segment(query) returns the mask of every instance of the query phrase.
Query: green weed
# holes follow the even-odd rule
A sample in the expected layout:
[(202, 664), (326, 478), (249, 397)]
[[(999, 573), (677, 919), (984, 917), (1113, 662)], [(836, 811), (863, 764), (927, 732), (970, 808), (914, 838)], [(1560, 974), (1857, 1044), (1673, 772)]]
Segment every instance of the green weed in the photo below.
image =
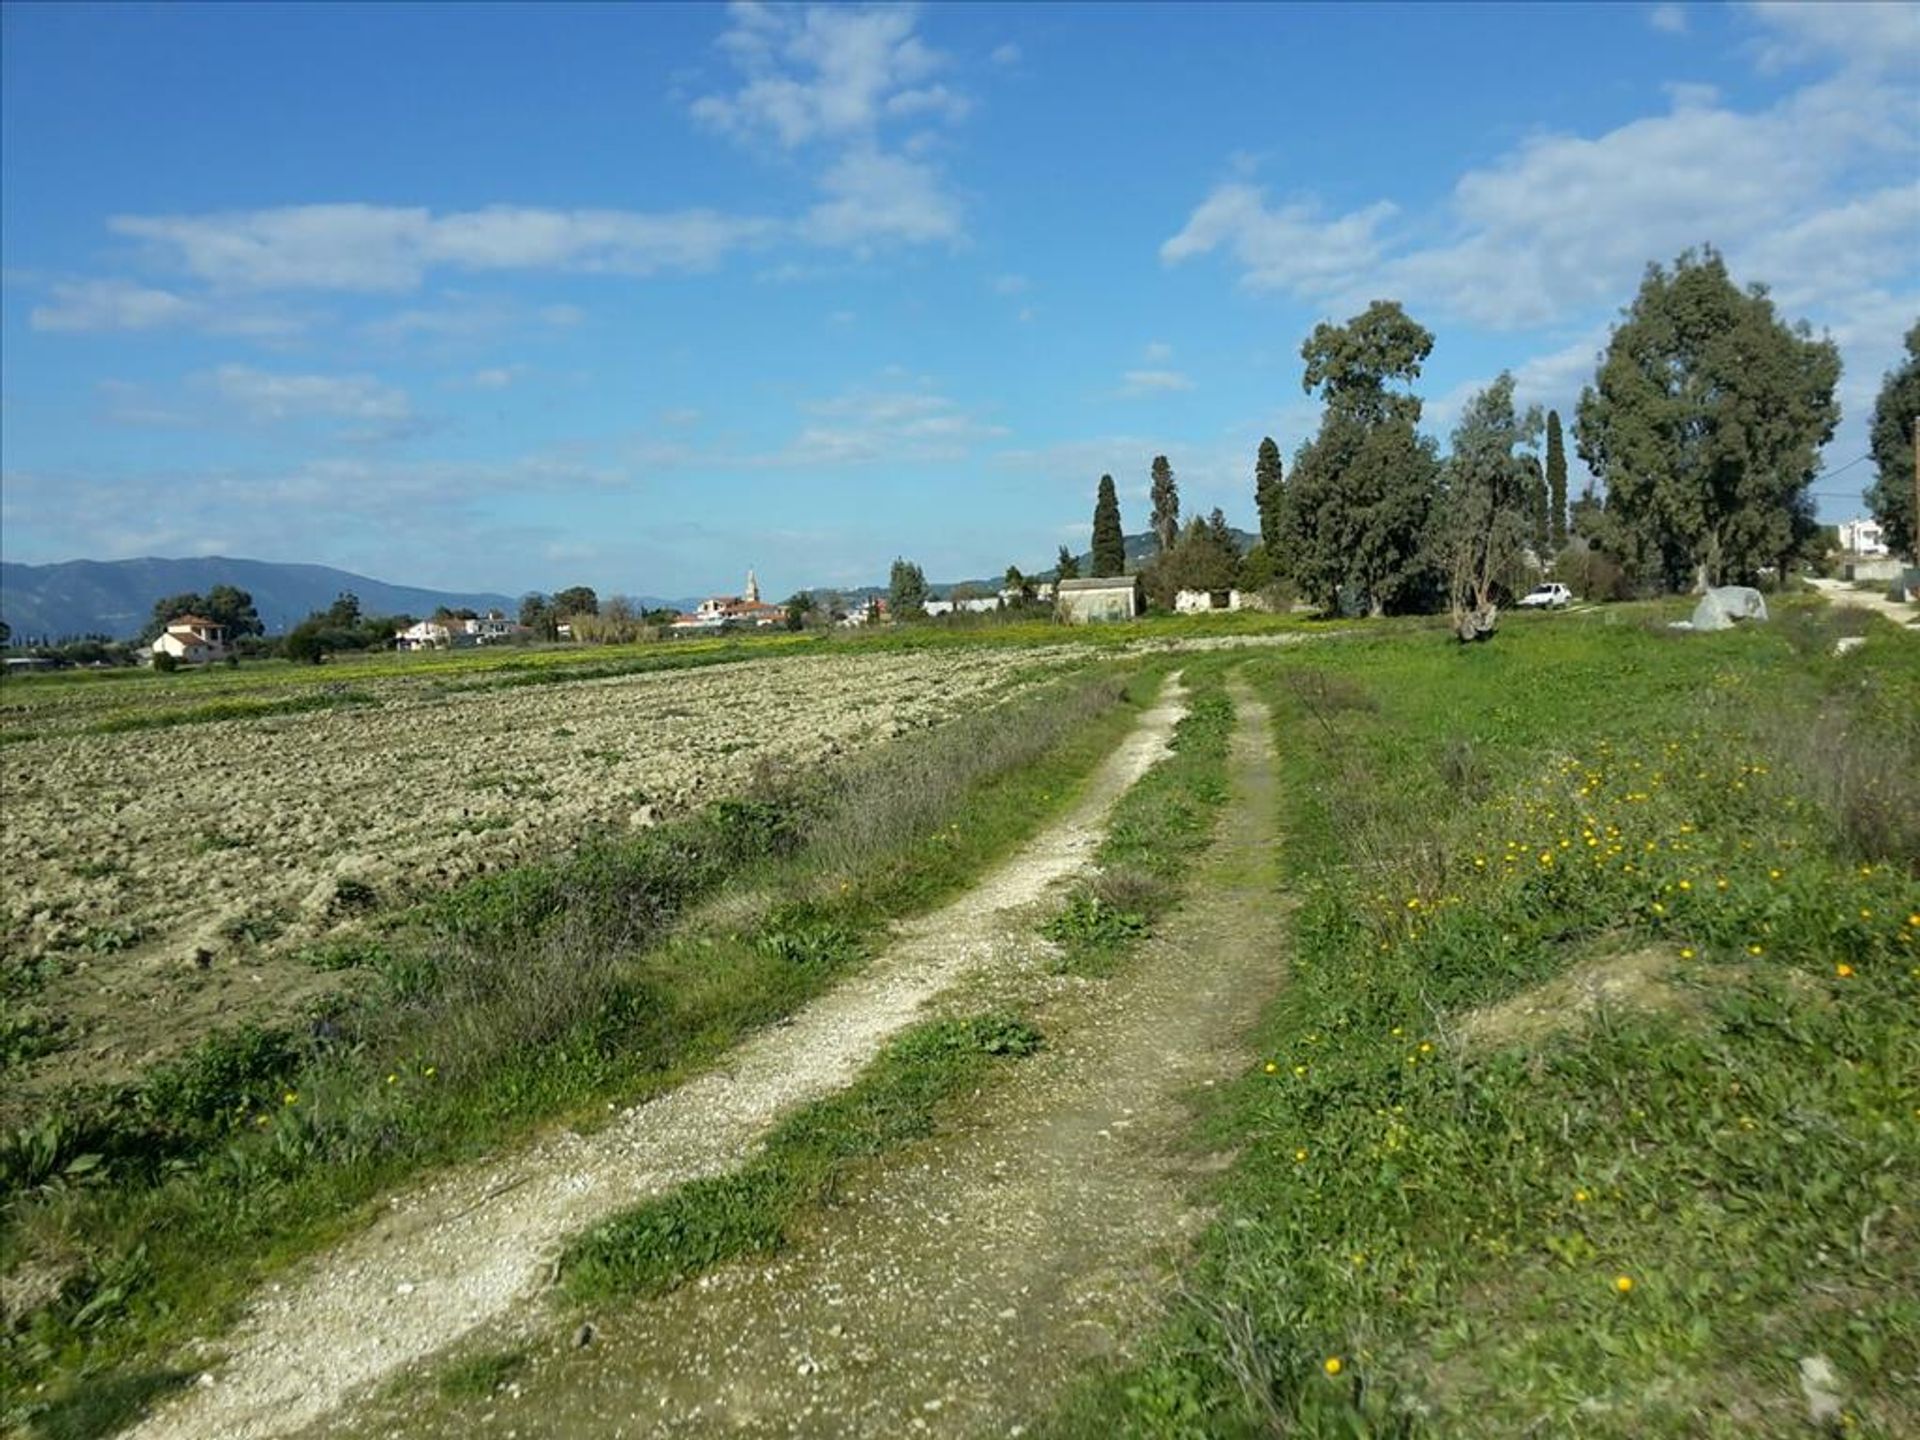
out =
[(831, 1200), (848, 1167), (933, 1132), (942, 1103), (976, 1086), (990, 1060), (1031, 1055), (1043, 1044), (1041, 1034), (1025, 1021), (1002, 1014), (936, 1021), (913, 1028), (894, 1040), (848, 1090), (809, 1105), (777, 1127), (755, 1159), (737, 1173), (697, 1180), (596, 1227), (566, 1250), (561, 1263), (562, 1284), (575, 1300), (587, 1301), (627, 1294), (661, 1293), (729, 1260), (782, 1248), (801, 1215)]

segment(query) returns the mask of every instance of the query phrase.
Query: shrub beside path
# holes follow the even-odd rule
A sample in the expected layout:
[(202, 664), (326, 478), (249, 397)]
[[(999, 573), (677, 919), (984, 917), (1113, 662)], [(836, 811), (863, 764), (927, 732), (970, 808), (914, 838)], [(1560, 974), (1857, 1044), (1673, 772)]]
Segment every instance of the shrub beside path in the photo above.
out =
[(138, 1440), (261, 1440), (299, 1432), (382, 1381), (532, 1301), (552, 1276), (562, 1243), (607, 1215), (686, 1182), (734, 1170), (782, 1114), (845, 1087), (893, 1035), (917, 1019), (927, 1002), (1016, 943), (1030, 927), (1011, 920), (1089, 862), (1114, 802), (1163, 755), (1184, 707), (1184, 691), (1173, 675), (1153, 708), (1096, 771), (1075, 806), (962, 896), (936, 912), (900, 927), (894, 944), (868, 967), (782, 1024), (751, 1038), (714, 1070), (623, 1114), (592, 1134), (556, 1133), (511, 1156), (454, 1171), (395, 1199), (371, 1227), (303, 1264), (289, 1280), (265, 1293), (219, 1347), (229, 1358), (208, 1367), (200, 1381), (127, 1433)]
[(1192, 1094), (1252, 1064), (1245, 1036), (1284, 977), (1278, 942), (1277, 798), (1269, 711), (1236, 686), (1237, 723), (1230, 763), (1230, 793), (1213, 847), (1192, 872), (1186, 899), (1113, 979), (1058, 985), (1038, 1016), (1049, 1044), (983, 1094), (952, 1132), (880, 1166), (790, 1250), (772, 1259), (730, 1264), (663, 1297), (596, 1317), (600, 1334), (584, 1349), (557, 1337), (541, 1343), (509, 1388), (459, 1405), (420, 1394), (327, 1428), (327, 1435), (441, 1437), (491, 1433), (552, 1437), (1015, 1435), (1045, 1415), (1064, 1385), (1148, 1326), (1185, 1245), (1207, 1218), (1194, 1201), (1200, 1173), (1215, 1164), (1192, 1147)]

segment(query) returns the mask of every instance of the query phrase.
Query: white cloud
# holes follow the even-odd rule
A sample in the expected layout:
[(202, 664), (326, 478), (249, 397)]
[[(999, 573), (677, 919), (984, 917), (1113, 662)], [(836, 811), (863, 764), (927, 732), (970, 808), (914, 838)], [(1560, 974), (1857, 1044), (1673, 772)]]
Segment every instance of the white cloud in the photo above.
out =
[(1378, 258), (1382, 247), (1377, 231), (1397, 210), (1385, 200), (1332, 219), (1323, 219), (1316, 204), (1298, 201), (1270, 209), (1262, 189), (1238, 180), (1218, 185), (1195, 210), (1181, 231), (1161, 245), (1160, 256), (1171, 265), (1225, 246), (1243, 268), (1242, 282), (1254, 289), (1278, 289), (1307, 297), (1347, 285)]
[(130, 281), (106, 279), (74, 283), (58, 283), (52, 287), (52, 303), (33, 308), (29, 320), (35, 330), (75, 332), (138, 331), (185, 323), (196, 315), (197, 307), (190, 301), (168, 291), (141, 286)]
[(1135, 397), (1155, 393), (1182, 392), (1194, 389), (1194, 382), (1182, 372), (1164, 369), (1129, 370), (1123, 375), (1122, 396)]
[(483, 368), (466, 377), (465, 383), (469, 388), (494, 391), (507, 389), (528, 373), (528, 365), (516, 364)]
[(777, 9), (755, 4), (737, 4), (730, 9), (732, 24), (717, 42), (745, 78), (738, 90), (702, 96), (690, 108), (696, 121), (742, 142), (770, 141), (780, 150), (825, 144), (838, 152), (817, 179), (824, 197), (791, 227), (802, 241), (863, 252), (884, 242), (925, 243), (958, 239), (962, 228), (962, 206), (923, 156), (933, 146), (930, 134), (916, 135), (898, 153), (882, 144), (881, 130), (889, 121), (960, 121), (972, 106), (968, 96), (932, 78), (947, 62), (915, 34), (919, 15), (910, 7), (847, 9), (819, 7)]
[(1011, 42), (1004, 42), (994, 48), (990, 56), (991, 61), (998, 66), (1008, 67), (1018, 64), (1023, 57), (1023, 52), (1018, 44)]
[(571, 304), (560, 303), (547, 305), (541, 308), (538, 313), (540, 320), (547, 325), (557, 328), (569, 328), (583, 323), (586, 314), (581, 307)]
[(34, 330), (73, 333), (134, 332), (191, 327), (210, 334), (266, 340), (288, 337), (306, 329), (307, 318), (257, 309), (219, 305), (124, 279), (112, 278), (55, 283), (50, 288), (50, 303), (34, 307), (28, 320)]
[(770, 458), (771, 462), (800, 466), (847, 465), (880, 462), (948, 462), (966, 458), (979, 442), (1006, 434), (1004, 429), (963, 408), (950, 398), (927, 390), (882, 390), (855, 388), (830, 399), (813, 402), (803, 407), (810, 420), (781, 452)]
[(1656, 30), (1669, 34), (1678, 35), (1687, 33), (1689, 22), (1685, 6), (1677, 3), (1660, 3), (1652, 6), (1648, 13), (1649, 24)]
[(96, 382), (95, 389), (108, 422), (116, 425), (143, 428), (179, 428), (195, 424), (193, 417), (153, 399), (147, 386), (131, 382), (109, 379)]
[(733, 25), (717, 42), (746, 79), (733, 93), (702, 96), (691, 107), (694, 119), (718, 131), (742, 139), (769, 138), (787, 150), (818, 140), (869, 141), (883, 118), (922, 115), (958, 120), (969, 106), (965, 98), (942, 85), (924, 83), (945, 65), (945, 57), (925, 45), (914, 33), (918, 17), (911, 8), (840, 9), (815, 6), (802, 9), (736, 4), (731, 10)]
[[(1262, 192), (1239, 180), (1218, 185), (1160, 251), (1169, 264), (1222, 248), (1237, 261), (1243, 284), (1278, 289), (1341, 314), (1380, 294), (1397, 296), (1420, 317), (1508, 330), (1581, 323), (1630, 294), (1645, 265), (1707, 242), (1719, 247), (1740, 279), (1769, 281), (1784, 303), (1820, 311), (1913, 271), (1916, 189), (1910, 178), (1920, 154), (1920, 93), (1909, 78), (1878, 74), (1839, 38), (1844, 29), (1827, 16), (1853, 7), (1814, 7), (1814, 11), (1762, 9), (1759, 15), (1848, 58), (1851, 68), (1806, 85), (1761, 110), (1734, 110), (1703, 86), (1674, 87), (1672, 108), (1593, 136), (1548, 133), (1532, 136), (1490, 164), (1461, 173), (1437, 213), (1412, 216), (1391, 236), (1381, 228), (1394, 209), (1386, 200), (1330, 221), (1306, 205), (1270, 206)], [(1875, 11), (1868, 29), (1886, 30), (1891, 6)], [(1906, 16), (1920, 30), (1920, 10)]]
[(862, 146), (846, 152), (828, 170), (819, 183), (829, 198), (812, 207), (798, 229), (804, 238), (818, 245), (861, 249), (877, 242), (895, 241), (913, 243), (957, 240), (963, 231), (960, 203), (942, 188), (933, 170), (928, 165)]
[(1173, 348), (1170, 344), (1160, 341), (1150, 341), (1143, 347), (1142, 356), (1149, 363), (1159, 364), (1172, 360)]
[(264, 423), (320, 418), (333, 418), (388, 425), (411, 420), (413, 411), (406, 392), (367, 375), (275, 374), (231, 363), (199, 379), (213, 389), (222, 400), (238, 408), (246, 418)]
[(1766, 31), (1754, 48), (1759, 67), (1770, 72), (1832, 56), (1858, 69), (1912, 75), (1920, 66), (1920, 11), (1905, 3), (1785, 3), (1781, 0), (1761, 0), (1748, 8)]
[(559, 211), (507, 206), (435, 215), (424, 208), (350, 204), (309, 205), (200, 215), (116, 216), (108, 222), (115, 233), (146, 241), (160, 263), (183, 270), (218, 290), (326, 289), (373, 292), (415, 290), (435, 266), (474, 272), (528, 269), (563, 269), (647, 275), (664, 270), (696, 271), (714, 267), (735, 250), (767, 241), (776, 229), (772, 221), (699, 210), (660, 214), (605, 210)]
[(1029, 279), (1025, 275), (1016, 273), (1008, 273), (995, 276), (991, 283), (991, 287), (996, 295), (1011, 296), (1025, 293), (1030, 287)]

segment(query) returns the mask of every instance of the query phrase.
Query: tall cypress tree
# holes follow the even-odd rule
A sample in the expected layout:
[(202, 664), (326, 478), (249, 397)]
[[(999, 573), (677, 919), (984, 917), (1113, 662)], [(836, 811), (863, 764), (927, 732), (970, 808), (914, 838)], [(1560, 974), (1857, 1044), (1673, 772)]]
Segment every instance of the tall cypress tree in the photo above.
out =
[(1125, 542), (1116, 490), (1111, 474), (1104, 474), (1100, 479), (1093, 519), (1091, 569), (1094, 577), (1119, 576), (1125, 574)]
[(1557, 550), (1552, 547), (1549, 486), (1543, 474), (1538, 457), (1530, 454), (1521, 457), (1520, 464), (1525, 473), (1524, 488), (1529, 520), (1529, 543), (1536, 557), (1544, 563), (1549, 563)]
[(1567, 471), (1561, 421), (1557, 411), (1549, 411), (1547, 421), (1546, 478), (1548, 495), (1549, 541), (1555, 555), (1565, 548), (1568, 540), (1567, 511), (1568, 506)]
[(1151, 468), (1151, 502), (1152, 506), (1151, 527), (1158, 541), (1159, 549), (1163, 554), (1171, 549), (1179, 532), (1179, 501), (1177, 483), (1166, 455), (1154, 457)]
[(1270, 436), (1263, 439), (1258, 449), (1255, 476), (1256, 500), (1262, 543), (1270, 557), (1277, 557), (1280, 549), (1283, 525), (1284, 483), (1281, 456), (1276, 443)]

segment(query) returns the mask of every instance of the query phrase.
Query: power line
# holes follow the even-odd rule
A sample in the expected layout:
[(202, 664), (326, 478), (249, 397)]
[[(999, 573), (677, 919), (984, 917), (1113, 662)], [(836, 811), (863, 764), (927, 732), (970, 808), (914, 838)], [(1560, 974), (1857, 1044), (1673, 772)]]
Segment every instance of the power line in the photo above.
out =
[(1839, 474), (1871, 458), (1870, 452), (1859, 456), (1841, 465), (1820, 473), (1812, 478), (1814, 482)]

